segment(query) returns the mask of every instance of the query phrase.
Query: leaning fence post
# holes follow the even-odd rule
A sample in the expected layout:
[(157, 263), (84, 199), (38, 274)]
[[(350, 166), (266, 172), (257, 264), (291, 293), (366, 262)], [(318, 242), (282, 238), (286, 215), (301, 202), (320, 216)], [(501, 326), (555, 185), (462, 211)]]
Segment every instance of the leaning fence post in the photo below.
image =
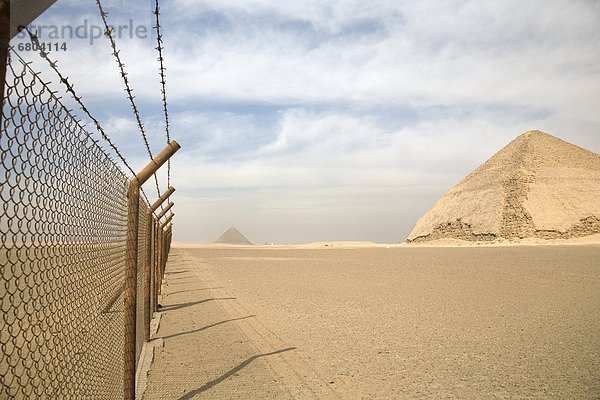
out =
[(161, 254), (159, 266), (159, 292), (160, 294), (162, 289), (161, 284), (164, 278), (165, 271), (167, 258), (168, 254), (168, 249), (166, 245), (166, 233), (164, 229), (171, 221), (175, 214), (171, 213), (169, 217), (165, 221), (160, 224), (159, 229), (160, 236), (161, 242)]
[(139, 198), (141, 185), (157, 171), (180, 147), (176, 141), (172, 141), (130, 181), (128, 192), (128, 214), (125, 282), (124, 311), (125, 330), (124, 345), (124, 399), (129, 400), (135, 400), (136, 352), (136, 307), (137, 285), (138, 240), (139, 230)]
[[(157, 251), (155, 234), (156, 234), (154, 213), (162, 203), (168, 199), (175, 191), (174, 187), (169, 187), (150, 207), (147, 212), (147, 224), (146, 229), (148, 233), (146, 240), (147, 255), (145, 269), (144, 305), (145, 331), (145, 340), (147, 343), (150, 339), (150, 327), (152, 311), (151, 308), (151, 298), (154, 302), (154, 297), (153, 282), (155, 278), (153, 265), (155, 265), (156, 259), (154, 255)], [(172, 201), (167, 209), (169, 209), (173, 206)], [(163, 215), (164, 210), (160, 213)]]
[(160, 220), (174, 205), (173, 201), (172, 203), (171, 201), (157, 216), (157, 220)]

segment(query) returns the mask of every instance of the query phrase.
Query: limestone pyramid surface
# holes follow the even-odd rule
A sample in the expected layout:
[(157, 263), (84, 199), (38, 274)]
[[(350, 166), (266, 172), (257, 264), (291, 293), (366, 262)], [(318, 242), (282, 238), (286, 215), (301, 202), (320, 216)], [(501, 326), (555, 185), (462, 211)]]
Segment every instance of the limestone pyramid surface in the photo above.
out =
[(567, 239), (600, 233), (600, 156), (541, 131), (529, 131), (519, 136), (442, 196), (424, 216), (418, 220), (416, 226), (407, 239), (408, 243), (448, 238), (475, 241), (487, 241), (503, 238), (507, 239), (536, 238), (550, 239), (561, 238)]
[(225, 231), (214, 243), (227, 244), (249, 245), (253, 244), (249, 240), (234, 227), (231, 227)]

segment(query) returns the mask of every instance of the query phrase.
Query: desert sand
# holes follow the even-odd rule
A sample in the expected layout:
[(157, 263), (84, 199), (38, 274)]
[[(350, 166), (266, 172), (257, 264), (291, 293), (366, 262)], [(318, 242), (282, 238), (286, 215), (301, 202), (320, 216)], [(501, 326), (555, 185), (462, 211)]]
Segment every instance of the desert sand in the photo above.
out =
[(161, 324), (156, 337), (164, 339), (164, 346), (156, 355), (149, 377), (146, 398), (308, 399), (501, 398), (563, 398), (594, 399), (600, 395), (600, 245), (541, 246), (435, 247), (397, 246), (326, 246), (322, 243), (301, 247), (175, 247), (166, 273)]
[(474, 241), (489, 241), (501, 238), (508, 239), (531, 238), (553, 239), (560, 238), (566, 239), (600, 233), (600, 156), (594, 153), (561, 140), (551, 135), (538, 131), (529, 131), (519, 136), (442, 196), (425, 215), (418, 220), (414, 229), (408, 237), (408, 241), (424, 241), (450, 238)]
[(600, 399), (600, 201), (600, 156), (537, 130), (521, 135), (441, 197), (417, 223), (406, 243), (378, 244), (371, 242), (318, 242), (301, 245), (252, 245), (236, 228), (230, 228), (214, 244), (174, 245), (163, 290), (160, 328), (153, 337), (158, 349), (148, 377), (145, 398), (272, 399), (564, 398), (569, 399)]

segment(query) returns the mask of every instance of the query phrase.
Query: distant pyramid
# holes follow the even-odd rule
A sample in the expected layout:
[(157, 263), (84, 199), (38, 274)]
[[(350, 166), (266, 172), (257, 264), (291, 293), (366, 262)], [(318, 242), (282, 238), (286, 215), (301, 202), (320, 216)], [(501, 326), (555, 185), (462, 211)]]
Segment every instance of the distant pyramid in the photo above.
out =
[(580, 237), (600, 233), (600, 156), (540, 131), (529, 131), (518, 137), (442, 196), (424, 216), (420, 219), (406, 241), (413, 242), (450, 238), (474, 241), (534, 237), (547, 239)]
[(253, 244), (242, 234), (234, 227), (231, 227), (223, 233), (214, 243), (228, 244), (249, 245)]

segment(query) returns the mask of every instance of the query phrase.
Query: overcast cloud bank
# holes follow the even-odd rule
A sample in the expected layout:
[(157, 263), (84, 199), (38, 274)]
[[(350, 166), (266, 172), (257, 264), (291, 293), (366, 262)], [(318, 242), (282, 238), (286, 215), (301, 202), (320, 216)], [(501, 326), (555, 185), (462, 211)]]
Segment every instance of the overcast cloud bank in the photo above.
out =
[[(333, 239), (403, 241), (417, 220), (442, 193), (520, 133), (537, 128), (600, 153), (600, 115), (597, 110), (600, 91), (600, 3), (592, 1), (523, 2), (433, 1), (314, 1), (280, 2), (252, 0), (211, 1), (178, 0), (161, 4), (173, 136), (184, 146), (173, 162), (173, 183), (177, 188), (175, 241), (212, 241), (230, 225), (236, 225), (252, 242), (296, 242)], [(56, 54), (60, 65), (136, 166), (142, 166), (146, 157), (106, 43), (72, 42), (74, 51)], [(118, 42), (155, 151), (159, 151), (164, 142), (154, 42), (150, 39)], [(96, 10), (79, 2), (60, 1), (40, 19), (56, 24), (98, 18)], [(115, 1), (108, 18), (123, 22), (132, 17), (151, 26), (150, 4), (135, 4), (123, 11)], [(36, 60), (37, 69), (47, 72), (40, 60)]]

